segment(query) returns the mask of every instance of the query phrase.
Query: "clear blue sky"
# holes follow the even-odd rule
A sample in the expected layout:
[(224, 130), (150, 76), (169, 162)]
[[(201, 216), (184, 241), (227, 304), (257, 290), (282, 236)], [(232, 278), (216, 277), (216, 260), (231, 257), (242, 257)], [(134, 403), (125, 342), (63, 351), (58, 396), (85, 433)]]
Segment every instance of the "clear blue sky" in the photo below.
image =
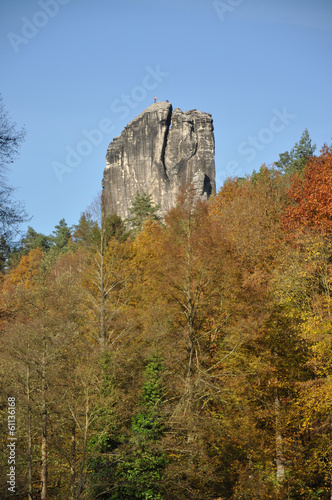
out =
[(195, 108), (212, 114), (215, 128), (217, 186), (221, 185), (227, 176), (249, 174), (263, 163), (269, 164), (279, 159), (279, 153), (291, 149), (306, 127), (318, 151), (325, 142), (330, 143), (332, 135), (332, 67), (331, 63), (332, 35), (332, 0), (156, 0), (0, 0), (0, 39), (1, 73), (0, 90), (7, 110), (19, 126), (25, 125), (27, 133), (19, 159), (13, 164), (10, 179), (11, 184), (18, 187), (16, 197), (24, 202), (28, 212), (33, 218), (29, 224), (38, 231), (49, 234), (62, 217), (71, 225), (77, 223), (81, 214), (100, 190), (107, 146), (127, 123), (153, 102), (154, 95), (160, 100), (167, 100), (184, 111)]

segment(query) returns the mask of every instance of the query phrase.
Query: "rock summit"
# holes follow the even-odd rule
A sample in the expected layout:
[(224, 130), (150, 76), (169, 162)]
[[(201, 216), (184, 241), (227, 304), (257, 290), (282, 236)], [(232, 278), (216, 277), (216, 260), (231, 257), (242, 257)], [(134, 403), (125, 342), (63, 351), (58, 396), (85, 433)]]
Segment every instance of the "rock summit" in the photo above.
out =
[(178, 108), (172, 109), (172, 105), (167, 102), (157, 102), (148, 107), (125, 127), (120, 136), (114, 138), (108, 148), (106, 158), (106, 166), (103, 179), (103, 191), (104, 205), (106, 213), (116, 213), (124, 219), (130, 215), (129, 210), (137, 193), (150, 195), (154, 203), (160, 205), (160, 215), (163, 215), (174, 206), (180, 189), (192, 184), (197, 191), (197, 195), (207, 199), (215, 189), (215, 174), (213, 120), (210, 114), (195, 110), (183, 112)]

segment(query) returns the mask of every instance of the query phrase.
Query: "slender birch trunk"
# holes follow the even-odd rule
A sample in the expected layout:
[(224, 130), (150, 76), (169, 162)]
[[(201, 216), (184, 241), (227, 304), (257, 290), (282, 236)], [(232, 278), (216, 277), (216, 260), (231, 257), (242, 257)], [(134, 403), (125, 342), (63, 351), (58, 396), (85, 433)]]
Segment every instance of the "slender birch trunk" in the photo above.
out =
[(89, 394), (87, 389), (86, 392), (86, 397), (85, 418), (85, 422), (83, 432), (83, 445), (81, 461), (79, 476), (77, 487), (77, 499), (80, 499), (82, 493), (84, 488), (86, 477), (85, 470), (87, 450), (88, 439), (88, 435), (90, 426), (90, 415), (89, 398)]
[(32, 441), (31, 418), (31, 406), (30, 395), (31, 391), (30, 382), (30, 368), (29, 364), (27, 365), (26, 382), (27, 408), (28, 412), (27, 418), (28, 422), (27, 421), (28, 427), (28, 441), (27, 443), (28, 447), (27, 451), (28, 459), (28, 500), (33, 500), (32, 487)]
[(279, 396), (275, 396), (275, 428), (276, 450), (276, 455), (277, 477), (277, 484), (280, 485), (284, 479), (285, 475), (284, 457), (283, 450), (283, 441), (281, 431), (280, 417), (281, 407)]
[(104, 350), (106, 346), (106, 342), (105, 321), (105, 292), (104, 287), (104, 256), (102, 251), (100, 257), (101, 258), (100, 267), (100, 339), (102, 350)]
[(46, 380), (46, 364), (47, 346), (46, 339), (44, 339), (42, 362), (42, 434), (41, 457), (41, 500), (47, 500), (47, 408), (46, 393), (47, 389)]
[(76, 423), (74, 419), (73, 419), (72, 423), (71, 436), (71, 500), (75, 500), (76, 498), (75, 492), (76, 470)]

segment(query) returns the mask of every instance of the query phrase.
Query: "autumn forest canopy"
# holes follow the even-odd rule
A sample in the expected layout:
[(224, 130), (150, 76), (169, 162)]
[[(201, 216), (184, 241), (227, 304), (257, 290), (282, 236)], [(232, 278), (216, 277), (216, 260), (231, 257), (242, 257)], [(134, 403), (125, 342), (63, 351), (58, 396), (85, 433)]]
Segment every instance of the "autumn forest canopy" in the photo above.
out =
[[(332, 324), (332, 147), (325, 145), (317, 152), (306, 129), (292, 149), (282, 154), (272, 166), (265, 165), (245, 178), (229, 178), (218, 192), (205, 201), (199, 200), (192, 185), (180, 194), (176, 205), (162, 220), (148, 194), (137, 194), (129, 219), (124, 221), (116, 215), (103, 216), (103, 200), (97, 198), (72, 228), (62, 219), (49, 236), (36, 232), (31, 226), (18, 242), (19, 224), (28, 220), (23, 207), (12, 200), (12, 188), (7, 184), (5, 168), (14, 158), (25, 131), (18, 131), (1, 105), (0, 112), (0, 257), (1, 271), (0, 337), (1, 349), (1, 499), (126, 500), (219, 500), (332, 499)], [(15, 494), (8, 490), (8, 403), (14, 396), (16, 405)]]

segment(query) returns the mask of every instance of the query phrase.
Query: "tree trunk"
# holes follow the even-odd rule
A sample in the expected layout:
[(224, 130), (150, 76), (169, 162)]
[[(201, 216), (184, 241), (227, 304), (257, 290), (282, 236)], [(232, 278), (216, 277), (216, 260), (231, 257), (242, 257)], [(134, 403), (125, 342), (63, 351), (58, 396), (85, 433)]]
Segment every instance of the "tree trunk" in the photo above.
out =
[(106, 342), (105, 321), (105, 306), (104, 273), (104, 256), (105, 255), (101, 254), (100, 273), (100, 339), (102, 350), (104, 350), (106, 346)]
[(103, 224), (103, 220), (101, 223), (101, 229), (100, 252), (100, 274), (99, 278), (100, 282), (99, 281), (100, 293), (100, 312), (99, 310), (100, 318), (100, 329), (99, 334), (102, 351), (104, 351), (106, 347), (106, 337), (105, 314), (105, 263), (104, 261), (106, 249), (104, 229)]
[(86, 396), (85, 419), (85, 423), (84, 428), (82, 453), (81, 462), (78, 481), (77, 488), (77, 499), (80, 499), (82, 493), (84, 488), (85, 482), (85, 473), (84, 473), (86, 462), (87, 447), (88, 439), (88, 434), (90, 426), (90, 418), (89, 397), (88, 392), (86, 392)]
[(76, 425), (75, 420), (72, 421), (71, 438), (71, 500), (75, 500), (76, 497), (75, 492), (76, 470)]
[(190, 239), (191, 237), (191, 222), (189, 217), (187, 235), (186, 272), (185, 299), (186, 301), (185, 308), (185, 313), (188, 330), (188, 368), (186, 382), (186, 390), (189, 406), (192, 406), (193, 392), (193, 367), (194, 345), (195, 341), (194, 318), (194, 313), (192, 293), (192, 253), (193, 253)]
[(44, 340), (42, 362), (42, 434), (41, 457), (41, 500), (47, 500), (47, 409), (46, 392), (47, 388), (46, 381), (46, 352), (47, 346), (45, 338)]
[(277, 395), (275, 398), (275, 427), (276, 449), (276, 455), (277, 477), (277, 482), (279, 486), (284, 479), (285, 473), (284, 461), (283, 446), (283, 441), (281, 432), (280, 419), (280, 400)]
[(29, 364), (27, 365), (26, 384), (27, 404), (28, 416), (27, 420), (28, 430), (27, 428), (28, 436), (28, 448), (27, 453), (28, 457), (28, 500), (33, 500), (32, 489), (32, 442), (31, 419), (31, 413), (30, 390), (31, 392), (30, 383), (30, 368)]

